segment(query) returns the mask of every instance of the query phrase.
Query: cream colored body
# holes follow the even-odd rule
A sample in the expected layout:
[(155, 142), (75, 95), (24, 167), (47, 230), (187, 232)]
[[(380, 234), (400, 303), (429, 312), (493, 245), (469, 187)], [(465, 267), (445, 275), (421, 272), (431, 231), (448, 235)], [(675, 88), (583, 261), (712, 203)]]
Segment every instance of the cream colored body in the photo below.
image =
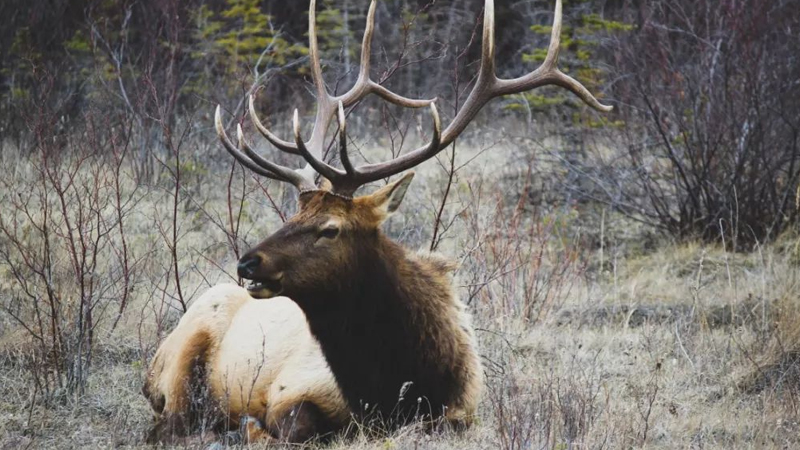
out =
[[(304, 314), (294, 302), (284, 296), (265, 300), (255, 300), (240, 286), (224, 283), (211, 288), (191, 305), (176, 327), (162, 343), (150, 365), (145, 390), (160, 418), (187, 414), (189, 403), (188, 380), (199, 361), (205, 361), (206, 379), (212, 398), (226, 415), (231, 426), (238, 426), (240, 419), (246, 416), (256, 418), (267, 426), (282, 417), (299, 402), (313, 402), (333, 423), (345, 423), (349, 416), (349, 412), (317, 342), (310, 333)], [(157, 403), (159, 395), (163, 395), (164, 407), (159, 414)]]

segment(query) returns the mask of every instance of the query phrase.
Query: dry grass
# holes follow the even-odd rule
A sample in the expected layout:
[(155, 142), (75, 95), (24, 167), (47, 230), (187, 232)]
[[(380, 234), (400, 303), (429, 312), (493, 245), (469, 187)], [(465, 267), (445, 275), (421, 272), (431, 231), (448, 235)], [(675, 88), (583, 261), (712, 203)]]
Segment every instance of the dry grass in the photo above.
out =
[[(532, 186), (524, 170), (506, 178), (502, 186), (486, 182), (499, 174), (510, 151), (495, 148), (488, 164), (471, 165), (461, 171), (443, 212), (440, 251), (459, 261), (459, 292), (474, 311), (488, 381), (477, 425), (462, 434), (447, 432), (427, 434), (412, 426), (379, 440), (361, 435), (327, 444), (325, 448), (387, 449), (400, 448), (470, 449), (495, 448), (784, 448), (800, 446), (798, 368), (800, 341), (800, 276), (797, 253), (799, 239), (794, 235), (749, 254), (731, 253), (720, 247), (664, 244), (648, 254), (635, 254), (629, 242), (602, 237), (601, 251), (582, 248), (579, 228), (599, 234), (600, 225), (583, 219), (580, 211), (562, 208), (530, 208), (529, 196), (514, 197)], [(136, 287), (119, 325), (112, 329), (110, 320), (98, 324), (91, 372), (82, 396), (56, 390), (45, 399), (30, 381), (36, 367), (29, 336), (5, 314), (18, 288), (9, 276), (8, 267), (0, 266), (0, 372), (0, 448), (73, 448), (140, 447), (150, 417), (149, 406), (139, 392), (144, 365), (161, 335), (180, 314), (169, 275), (169, 255), (157, 225), (170, 217), (168, 186), (140, 188), (128, 227), (129, 243), (138, 261)], [(235, 257), (224, 225), (228, 212), (225, 169), (209, 169), (186, 182), (178, 214), (180, 274), (187, 299), (209, 285), (229, 279)], [(388, 223), (388, 232), (413, 247), (429, 248), (444, 176), (441, 166), (428, 164), (410, 191), (402, 214)], [(247, 180), (237, 243), (245, 248), (280, 222), (257, 185)], [(602, 226), (605, 236), (624, 236), (629, 222), (607, 213)], [(291, 198), (274, 186), (269, 191), (280, 206), (291, 209)], [(18, 183), (29, 181), (30, 171), (20, 169)]]

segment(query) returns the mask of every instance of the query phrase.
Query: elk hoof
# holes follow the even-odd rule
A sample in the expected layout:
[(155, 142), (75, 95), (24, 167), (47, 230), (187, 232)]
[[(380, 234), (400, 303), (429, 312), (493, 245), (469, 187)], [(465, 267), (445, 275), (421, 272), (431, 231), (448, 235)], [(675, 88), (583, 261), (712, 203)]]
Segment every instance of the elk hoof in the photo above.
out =
[(250, 416), (243, 416), (240, 421), (240, 432), (244, 443), (251, 443), (256, 442), (264, 438), (267, 432), (257, 418)]

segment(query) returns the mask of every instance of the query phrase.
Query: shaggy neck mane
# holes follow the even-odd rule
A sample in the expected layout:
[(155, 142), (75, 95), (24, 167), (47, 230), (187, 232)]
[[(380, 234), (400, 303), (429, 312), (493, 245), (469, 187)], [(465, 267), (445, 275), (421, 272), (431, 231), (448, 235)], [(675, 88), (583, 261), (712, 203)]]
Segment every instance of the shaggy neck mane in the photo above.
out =
[(376, 417), (394, 424), (402, 424), (414, 417), (439, 418), (445, 411), (444, 406), (452, 407), (460, 404), (468, 384), (475, 357), (471, 336), (461, 323), (462, 314), (454, 298), (449, 274), (445, 264), (413, 255), (378, 232), (372, 239), (364, 239), (358, 246), (353, 272), (347, 283), (323, 292), (307, 293), (295, 299), (306, 312), (311, 331), (319, 340), (324, 354), (353, 412), (364, 419)]

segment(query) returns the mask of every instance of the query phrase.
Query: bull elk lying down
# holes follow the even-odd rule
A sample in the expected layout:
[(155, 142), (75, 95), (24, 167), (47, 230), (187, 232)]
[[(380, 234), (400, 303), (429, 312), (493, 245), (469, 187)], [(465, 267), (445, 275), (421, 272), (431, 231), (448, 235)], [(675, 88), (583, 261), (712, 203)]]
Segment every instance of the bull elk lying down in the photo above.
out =
[[(534, 71), (516, 79), (499, 79), (495, 74), (493, 0), (485, 0), (480, 71), (464, 106), (442, 132), (434, 100), (408, 99), (390, 91), (370, 79), (370, 50), (376, 2), (372, 0), (367, 17), (358, 80), (348, 92), (332, 97), (324, 84), (319, 58), (315, 26), (315, 1), (309, 9), (309, 41), (312, 78), (317, 91), (317, 109), (313, 131), (308, 142), (301, 137), (298, 113), (294, 113), (294, 142), (285, 141), (272, 134), (257, 117), (252, 96), (248, 108), (254, 125), (267, 140), (281, 151), (302, 156), (310, 167), (298, 171), (273, 163), (255, 152), (238, 126), (236, 145), (226, 135), (218, 106), (215, 119), (217, 132), (226, 150), (251, 171), (268, 178), (293, 184), (299, 190), (299, 212), (270, 237), (246, 253), (237, 264), (240, 277), (253, 281), (246, 290), (230, 286), (213, 288), (196, 302), (160, 347), (150, 367), (145, 391), (158, 413), (155, 429), (174, 429), (188, 413), (184, 394), (192, 366), (201, 366), (213, 400), (222, 407), (223, 423), (237, 424), (238, 418), (245, 418), (247, 437), (301, 441), (341, 427), (353, 419), (396, 427), (415, 420), (441, 420), (467, 426), (473, 419), (484, 381), (468, 313), (455, 294), (448, 263), (435, 256), (411, 253), (382, 234), (379, 226), (399, 205), (414, 174), (410, 172), (369, 195), (354, 197), (355, 191), (365, 184), (389, 178), (430, 159), (456, 139), (483, 106), (494, 97), (527, 91), (547, 84), (567, 88), (596, 110), (607, 111), (582, 85), (557, 69), (562, 4), (557, 0), (551, 40), (544, 63)], [(432, 139), (426, 145), (387, 162), (353, 166), (347, 151), (345, 111), (371, 92), (394, 104), (415, 108), (429, 105), (433, 121)], [(326, 132), (334, 115), (338, 120), (340, 170), (323, 159)], [(318, 188), (311, 169), (324, 180)], [(263, 367), (255, 376), (252, 367)]]

